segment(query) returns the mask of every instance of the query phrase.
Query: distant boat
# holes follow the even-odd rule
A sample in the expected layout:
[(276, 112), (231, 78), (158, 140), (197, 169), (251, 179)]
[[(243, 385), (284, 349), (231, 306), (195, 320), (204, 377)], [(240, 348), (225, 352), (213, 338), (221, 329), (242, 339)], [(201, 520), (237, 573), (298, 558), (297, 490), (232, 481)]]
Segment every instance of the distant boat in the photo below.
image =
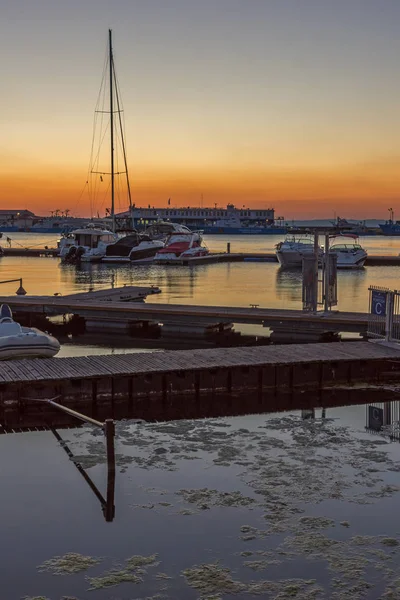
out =
[[(313, 237), (304, 235), (298, 236), (289, 234), (283, 242), (278, 243), (276, 246), (276, 255), (279, 262), (282, 267), (301, 267), (303, 258), (305, 256), (309, 256), (314, 254), (314, 242)], [(322, 248), (319, 248), (319, 258), (322, 258), (323, 252)]]
[(331, 238), (337, 241), (342, 240), (338, 243), (334, 243), (329, 249), (329, 253), (337, 255), (337, 268), (344, 269), (358, 269), (363, 267), (367, 258), (367, 253), (358, 242), (358, 235), (347, 233), (335, 235)]
[(383, 235), (388, 236), (399, 236), (400, 234), (400, 221), (395, 221), (391, 219), (390, 219), (384, 223), (378, 225)]

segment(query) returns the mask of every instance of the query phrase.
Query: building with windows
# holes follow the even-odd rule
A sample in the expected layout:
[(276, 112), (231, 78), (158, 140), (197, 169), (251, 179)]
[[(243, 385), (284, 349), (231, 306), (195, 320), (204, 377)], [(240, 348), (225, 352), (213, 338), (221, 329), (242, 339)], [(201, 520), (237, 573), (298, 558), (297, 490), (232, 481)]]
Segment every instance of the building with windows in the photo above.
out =
[[(169, 220), (178, 223), (184, 224), (190, 227), (202, 228), (208, 226), (213, 226), (221, 222), (235, 220), (243, 224), (260, 225), (270, 226), (274, 224), (275, 218), (275, 212), (273, 208), (263, 209), (237, 208), (232, 204), (228, 204), (225, 209), (215, 206), (214, 208), (204, 207), (182, 207), (178, 208), (169, 206), (165, 208), (153, 207), (142, 208), (134, 207), (132, 211), (133, 218), (136, 226), (140, 227), (150, 225), (155, 222), (161, 220)], [(118, 215), (118, 217), (129, 217), (129, 212)]]

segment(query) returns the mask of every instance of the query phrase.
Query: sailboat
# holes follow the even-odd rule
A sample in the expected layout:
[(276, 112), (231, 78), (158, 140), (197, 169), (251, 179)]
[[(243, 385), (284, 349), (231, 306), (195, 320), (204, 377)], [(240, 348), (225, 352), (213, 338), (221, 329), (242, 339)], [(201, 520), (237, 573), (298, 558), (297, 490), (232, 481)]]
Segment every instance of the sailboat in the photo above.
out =
[[(106, 255), (108, 247), (119, 242), (120, 238), (116, 231), (115, 204), (115, 178), (117, 174), (126, 174), (127, 189), (130, 207), (132, 207), (131, 196), (126, 155), (126, 150), (123, 132), (123, 125), (121, 117), (121, 108), (114, 63), (112, 40), (112, 31), (110, 28), (108, 38), (108, 70), (109, 92), (109, 105), (107, 111), (96, 110), (96, 114), (107, 112), (110, 116), (110, 172), (106, 173), (102, 171), (95, 170), (93, 159), (93, 150), (90, 165), (90, 173), (101, 177), (99, 181), (103, 181), (103, 175), (110, 175), (111, 199), (111, 208), (110, 212), (111, 224), (110, 229), (100, 227), (92, 223), (74, 230), (64, 235), (59, 243), (59, 256), (66, 262), (76, 263), (81, 261), (88, 262), (101, 261)], [(115, 167), (116, 160), (115, 153), (115, 138), (117, 133), (116, 124), (118, 126), (125, 170), (116, 172)], [(99, 151), (94, 159), (97, 167)], [(102, 83), (102, 88), (105, 89), (105, 76)]]

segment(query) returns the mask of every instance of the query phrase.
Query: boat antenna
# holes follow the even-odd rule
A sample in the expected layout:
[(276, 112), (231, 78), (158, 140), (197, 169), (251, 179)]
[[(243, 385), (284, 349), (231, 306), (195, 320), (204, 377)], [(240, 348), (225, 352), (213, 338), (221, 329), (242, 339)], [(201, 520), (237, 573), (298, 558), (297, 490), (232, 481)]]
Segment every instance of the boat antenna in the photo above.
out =
[(109, 69), (110, 91), (110, 131), (111, 175), (111, 209), (112, 227), (112, 231), (115, 232), (115, 192), (114, 169), (114, 123), (113, 100), (113, 83), (114, 77), (113, 73), (114, 69), (113, 61), (112, 38), (112, 31), (113, 30), (109, 29)]

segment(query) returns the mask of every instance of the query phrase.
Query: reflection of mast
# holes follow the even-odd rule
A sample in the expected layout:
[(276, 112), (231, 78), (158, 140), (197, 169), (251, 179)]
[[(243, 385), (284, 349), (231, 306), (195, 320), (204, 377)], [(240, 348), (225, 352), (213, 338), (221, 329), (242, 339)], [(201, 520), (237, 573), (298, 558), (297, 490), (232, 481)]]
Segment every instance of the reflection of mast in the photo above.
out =
[[(79, 472), (85, 480), (100, 502), (105, 520), (109, 522), (113, 521), (115, 514), (114, 498), (115, 486), (115, 454), (113, 457), (113, 462), (107, 464), (108, 468), (107, 473), (107, 499), (105, 499), (87, 473), (79, 463), (75, 461), (74, 456), (72, 452), (63, 439), (56, 430), (52, 428), (51, 431)], [(108, 460), (111, 454), (107, 451), (107, 458)]]

